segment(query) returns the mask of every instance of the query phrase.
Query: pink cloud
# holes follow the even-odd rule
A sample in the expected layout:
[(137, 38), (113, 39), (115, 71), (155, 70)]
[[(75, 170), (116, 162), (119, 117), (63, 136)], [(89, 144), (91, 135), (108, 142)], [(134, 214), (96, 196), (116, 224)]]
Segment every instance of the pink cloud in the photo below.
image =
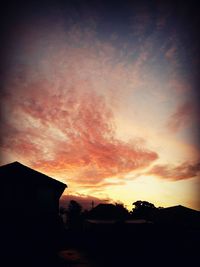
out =
[(160, 177), (161, 178), (165, 179), (174, 180), (174, 181), (187, 179), (195, 177), (197, 177), (200, 171), (200, 162), (191, 163), (185, 162), (181, 164), (176, 166), (170, 165), (156, 165), (151, 168), (147, 173), (149, 175), (155, 175)]
[(2, 145), (4, 149), (21, 155), (29, 161), (33, 167), (48, 172), (53, 170), (59, 172), (70, 170), (77, 175), (72, 178), (79, 183), (96, 184), (111, 176), (122, 176), (128, 172), (148, 166), (159, 157), (157, 153), (149, 150), (144, 146), (138, 145), (137, 141), (129, 143), (116, 138), (115, 130), (115, 120), (112, 107), (116, 99), (124, 96), (129, 90), (133, 90), (140, 82), (139, 73), (148, 56), (148, 52), (141, 52), (135, 63), (127, 66), (120, 60), (116, 61), (116, 50), (111, 43), (93, 38), (94, 32), (86, 36), (78, 27), (72, 28), (67, 32), (57, 25), (55, 31), (45, 26), (36, 29), (28, 24), (18, 37), (20, 46), (16, 48), (18, 57), (23, 59), (23, 64), (15, 61), (8, 70), (9, 74), (2, 95), (1, 104), (4, 116)]
[[(91, 90), (82, 92), (75, 89), (70, 89), (62, 93), (56, 95), (52, 95), (44, 89), (43, 83), (38, 82), (36, 91), (29, 90), (29, 94), (20, 95), (17, 101), (11, 96), (9, 100), (10, 102), (10, 124), (4, 125), (4, 131), (3, 147), (21, 154), (29, 158), (35, 168), (41, 169), (45, 171), (76, 168), (79, 172), (76, 182), (85, 183), (96, 183), (108, 177), (122, 175), (136, 169), (145, 167), (158, 158), (158, 154), (143, 147), (139, 148), (137, 143), (126, 143), (116, 138), (113, 113), (107, 104), (105, 98)], [(17, 119), (21, 120), (21, 123), (14, 121)], [(18, 115), (14, 114), (18, 109)], [(27, 122), (25, 118), (30, 118)]]
[(185, 103), (177, 107), (177, 108), (173, 114), (172, 114), (167, 123), (167, 126), (171, 131), (176, 132), (181, 129), (185, 127), (189, 127), (187, 126), (190, 125), (192, 121), (196, 120), (198, 115), (197, 114), (197, 108), (194, 103), (189, 102), (185, 102)]
[(106, 178), (112, 176), (116, 176), (124, 174), (133, 170), (147, 166), (159, 156), (155, 153), (145, 148), (137, 148), (135, 144), (129, 144), (115, 138), (113, 113), (111, 111), (107, 106), (104, 99), (94, 93), (88, 93), (76, 100), (74, 108), (71, 113), (66, 111), (63, 115), (49, 117), (50, 123), (52, 123), (66, 136), (66, 140), (55, 140), (54, 142), (55, 146), (52, 152), (54, 156), (52, 160), (41, 159), (34, 163), (37, 168), (43, 168), (44, 165), (48, 169), (57, 168), (66, 170), (69, 165), (80, 170), (80, 171), (76, 179), (80, 183), (97, 183)]

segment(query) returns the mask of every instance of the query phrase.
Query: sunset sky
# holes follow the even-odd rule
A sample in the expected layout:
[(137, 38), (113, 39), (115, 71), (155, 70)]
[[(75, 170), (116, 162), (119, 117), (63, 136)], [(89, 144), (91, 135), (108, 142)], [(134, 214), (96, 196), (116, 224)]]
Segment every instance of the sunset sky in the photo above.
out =
[(18, 161), (63, 182), (67, 183), (68, 187), (63, 193), (85, 199), (98, 199), (123, 202), (130, 210), (134, 201), (141, 199), (165, 207), (179, 204), (196, 209), (200, 209), (199, 191), (200, 187), (200, 147), (199, 136), (200, 130), (198, 73), (199, 69), (199, 40), (197, 35), (199, 24), (199, 13), (194, 1), (120, 1), (84, 1), (48, 1), (48, 4), (31, 3), (6, 6), (2, 32), (3, 40), (2, 49), (0, 102), (1, 106), (1, 165), (14, 161)]

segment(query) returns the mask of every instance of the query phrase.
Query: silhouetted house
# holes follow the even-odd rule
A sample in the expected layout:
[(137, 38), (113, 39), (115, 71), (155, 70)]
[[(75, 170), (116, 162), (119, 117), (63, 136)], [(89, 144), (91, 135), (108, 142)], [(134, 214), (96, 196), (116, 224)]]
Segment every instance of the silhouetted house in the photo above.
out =
[(66, 187), (66, 185), (41, 173), (21, 164), (18, 162), (14, 162), (0, 167), (1, 195), (0, 207), (1, 217), (1, 229), (3, 229), (3, 236), (4, 244), (7, 244), (8, 248), (15, 246), (19, 251), (29, 249), (33, 254), (41, 250), (45, 251), (54, 250), (57, 245), (60, 226), (59, 215), (59, 199), (61, 195)]
[(181, 205), (176, 205), (178, 206), (174, 206), (166, 208), (159, 209), (155, 215), (155, 217), (154, 221), (157, 223), (167, 225), (176, 226), (181, 227), (179, 226), (185, 227), (196, 228), (200, 228), (200, 212), (183, 206)]
[(1, 191), (1, 207), (6, 213), (12, 211), (20, 212), (20, 214), (24, 214), (28, 215), (31, 213), (32, 215), (45, 214), (58, 214), (59, 208), (59, 199), (61, 195), (66, 187), (66, 185), (41, 173), (21, 164), (18, 162), (14, 162), (0, 167)]

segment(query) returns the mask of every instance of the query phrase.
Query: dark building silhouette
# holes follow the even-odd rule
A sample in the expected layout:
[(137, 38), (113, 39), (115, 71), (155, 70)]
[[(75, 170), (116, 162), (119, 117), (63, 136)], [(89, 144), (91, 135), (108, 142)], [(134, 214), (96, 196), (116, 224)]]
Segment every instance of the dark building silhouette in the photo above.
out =
[[(32, 260), (42, 259), (46, 260), (48, 257), (47, 255), (54, 253), (59, 247), (59, 240), (61, 233), (61, 223), (59, 215), (59, 199), (66, 186), (65, 184), (53, 179), (18, 162), (14, 162), (0, 167), (0, 178), (1, 184), (0, 203), (2, 240), (1, 241), (6, 253), (11, 250), (15, 257), (15, 261), (22, 265), (25, 260), (24, 265), (26, 265), (26, 260)], [(9, 259), (8, 254), (6, 259)]]
[(179, 205), (173, 207), (158, 209), (156, 208), (150, 209), (151, 213), (151, 221), (144, 219), (136, 219), (132, 216), (122, 221), (115, 219), (118, 217), (114, 205), (110, 204), (100, 204), (90, 211), (90, 217), (86, 220), (87, 244), (88, 246), (100, 263), (100, 266), (110, 267), (111, 266), (177, 266), (195, 266), (199, 256), (200, 224), (200, 212)]
[(66, 187), (66, 185), (41, 173), (21, 164), (18, 162), (14, 162), (0, 167), (1, 191), (1, 201), (0, 206), (6, 213), (12, 211), (16, 211), (24, 214), (29, 215), (31, 210), (32, 215), (37, 215), (41, 213), (52, 214), (58, 214), (59, 206), (59, 199), (61, 195)]
[(200, 213), (199, 211), (188, 208), (181, 205), (176, 205), (178, 206), (174, 206), (166, 208), (159, 209), (153, 214), (154, 216), (154, 222), (161, 224), (169, 225), (174, 226), (180, 227), (184, 227), (196, 229), (200, 229)]

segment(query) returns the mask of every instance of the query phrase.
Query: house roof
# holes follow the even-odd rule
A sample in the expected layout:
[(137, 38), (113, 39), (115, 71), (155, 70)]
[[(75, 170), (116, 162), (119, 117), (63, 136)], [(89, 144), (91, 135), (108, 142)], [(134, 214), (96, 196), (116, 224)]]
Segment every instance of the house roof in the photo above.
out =
[(177, 213), (175, 214), (180, 213), (195, 214), (200, 214), (199, 211), (180, 205), (176, 205), (178, 206), (173, 206), (161, 209), (160, 212), (165, 213), (169, 213), (167, 212), (173, 213)]
[(61, 195), (64, 190), (67, 186), (67, 185), (48, 176), (22, 164), (16, 161), (2, 166), (0, 166), (0, 172), (1, 184), (5, 184), (9, 185), (17, 183), (21, 183), (30, 185), (31, 186), (51, 186)]
[(161, 222), (173, 224), (179, 224), (179, 225), (196, 227), (196, 225), (199, 229), (200, 221), (200, 212), (196, 210), (195, 210), (179, 205), (175, 206), (161, 209), (157, 212), (156, 216), (156, 220), (157, 222)]

